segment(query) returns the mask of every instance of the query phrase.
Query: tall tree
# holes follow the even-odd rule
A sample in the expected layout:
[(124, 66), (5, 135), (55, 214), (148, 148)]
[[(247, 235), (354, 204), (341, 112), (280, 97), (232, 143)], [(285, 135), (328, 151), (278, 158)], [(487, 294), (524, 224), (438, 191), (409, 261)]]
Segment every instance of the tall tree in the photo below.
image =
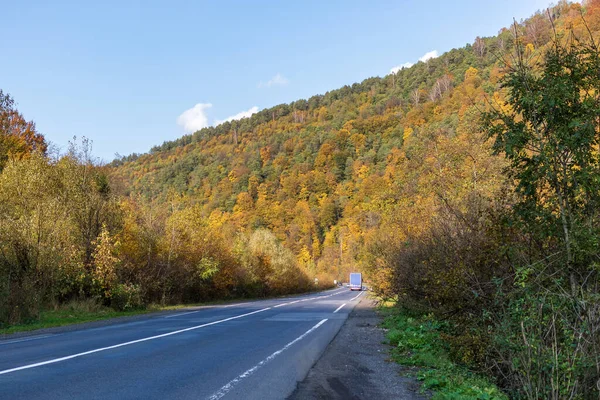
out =
[(19, 159), (26, 155), (35, 151), (39, 151), (45, 153), (47, 149), (47, 145), (43, 136), (36, 131), (35, 124), (30, 121), (26, 121), (22, 115), (16, 110), (14, 101), (9, 95), (0, 90), (0, 172), (4, 167), (8, 159), (12, 157)]
[(520, 207), (521, 215), (534, 225), (550, 227), (551, 231), (545, 233), (561, 237), (566, 258), (566, 265), (571, 271), (571, 283), (575, 285), (577, 263), (585, 267), (588, 260), (582, 252), (584, 248), (582, 243), (597, 226), (600, 180), (599, 130), (600, 124), (600, 53), (593, 39), (583, 42), (570, 35), (564, 43), (556, 39), (540, 63), (530, 63), (523, 48), (518, 47), (515, 62), (510, 68), (501, 86), (508, 91), (507, 106), (486, 115), (486, 123), (489, 134), (495, 138), (495, 150), (506, 155), (511, 163), (511, 173), (518, 183), (517, 188), (522, 200)]
[(513, 332), (504, 335), (510, 349), (504, 357), (513, 380), (527, 398), (598, 398), (600, 323), (597, 316), (600, 311), (600, 276), (598, 266), (600, 231), (598, 207), (600, 203), (600, 52), (592, 37), (582, 42), (571, 33), (565, 41), (555, 39), (540, 62), (531, 62), (523, 48), (518, 46), (516, 58), (502, 82), (502, 87), (508, 91), (507, 103), (486, 115), (487, 131), (495, 139), (494, 150), (505, 155), (510, 163), (509, 172), (517, 184), (516, 189), (520, 200), (515, 209), (515, 215), (536, 249), (532, 253), (534, 262), (526, 262), (516, 266), (515, 283), (519, 287), (510, 294), (507, 314), (503, 315), (502, 332)]

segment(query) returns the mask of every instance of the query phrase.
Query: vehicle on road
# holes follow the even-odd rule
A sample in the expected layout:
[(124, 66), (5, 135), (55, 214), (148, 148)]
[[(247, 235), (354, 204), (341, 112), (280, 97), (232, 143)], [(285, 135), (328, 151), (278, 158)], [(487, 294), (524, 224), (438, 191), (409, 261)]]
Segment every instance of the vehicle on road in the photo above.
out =
[(357, 290), (360, 291), (362, 290), (362, 274), (360, 273), (350, 273), (350, 284), (349, 286), (351, 291)]

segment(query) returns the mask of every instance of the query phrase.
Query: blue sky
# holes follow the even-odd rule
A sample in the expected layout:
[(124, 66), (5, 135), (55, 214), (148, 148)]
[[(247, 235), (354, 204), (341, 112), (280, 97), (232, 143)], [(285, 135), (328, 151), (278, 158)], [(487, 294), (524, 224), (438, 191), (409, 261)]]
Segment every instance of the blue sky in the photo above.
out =
[(24, 116), (36, 122), (39, 131), (60, 148), (65, 149), (72, 136), (85, 136), (93, 140), (94, 154), (107, 162), (117, 153), (146, 152), (154, 145), (176, 138), (193, 129), (251, 111), (318, 94), (374, 76), (383, 76), (396, 66), (417, 60), (433, 50), (439, 54), (473, 41), (476, 36), (494, 35), (515, 18), (522, 19), (549, 5), (549, 0), (484, 0), (426, 1), (412, 0), (228, 1), (59, 1), (22, 1), (4, 1), (1, 7), (4, 32), (0, 45), (0, 89), (11, 94)]

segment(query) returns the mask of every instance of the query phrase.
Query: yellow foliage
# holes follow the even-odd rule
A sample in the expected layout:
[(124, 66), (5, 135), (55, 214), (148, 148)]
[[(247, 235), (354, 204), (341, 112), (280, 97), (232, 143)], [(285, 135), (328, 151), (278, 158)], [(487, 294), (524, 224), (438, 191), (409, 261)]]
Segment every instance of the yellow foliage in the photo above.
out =
[(119, 244), (111, 237), (105, 224), (103, 224), (99, 237), (92, 243), (96, 246), (92, 255), (93, 261), (93, 281), (102, 291), (105, 297), (110, 297), (111, 289), (117, 282), (117, 277), (116, 270), (119, 259), (115, 254), (116, 248)]
[(235, 172), (235, 171), (232, 170), (228, 175), (228, 178), (230, 182), (235, 182), (237, 179)]
[(216, 209), (211, 212), (211, 213), (208, 219), (208, 225), (210, 229), (215, 229), (215, 230), (219, 229), (224, 225), (228, 218), (228, 214), (217, 209)]
[(368, 166), (366, 165), (361, 165), (356, 171), (356, 176), (360, 179), (365, 179), (368, 175), (370, 170)]
[(534, 52), (535, 48), (533, 44), (532, 43), (528, 43), (525, 48), (526, 52), (530, 54)]
[(465, 80), (468, 80), (472, 78), (477, 76), (479, 72), (477, 68), (473, 67), (470, 67), (466, 70), (465, 75)]

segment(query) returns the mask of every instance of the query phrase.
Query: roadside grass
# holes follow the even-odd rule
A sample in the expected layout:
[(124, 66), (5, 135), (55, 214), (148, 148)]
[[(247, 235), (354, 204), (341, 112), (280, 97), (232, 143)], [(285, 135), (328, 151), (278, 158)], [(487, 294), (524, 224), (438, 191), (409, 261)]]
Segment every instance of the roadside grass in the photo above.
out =
[(64, 304), (48, 308), (40, 311), (38, 318), (22, 323), (13, 325), (5, 326), (0, 325), (0, 335), (4, 335), (35, 330), (83, 323), (122, 317), (145, 314), (162, 311), (170, 311), (187, 308), (218, 305), (224, 305), (235, 303), (257, 300), (264, 300), (276, 298), (282, 298), (304, 294), (315, 293), (313, 292), (308, 292), (304, 293), (296, 293), (283, 296), (264, 297), (256, 298), (242, 298), (222, 300), (215, 300), (199, 303), (167, 305), (150, 304), (142, 308), (123, 311), (118, 311), (114, 309), (103, 305), (96, 299), (92, 299), (74, 300)]
[(457, 364), (450, 359), (449, 352), (449, 345), (443, 340), (441, 335), (448, 326), (429, 315), (413, 315), (408, 311), (388, 305), (379, 308), (385, 317), (382, 327), (388, 329), (387, 337), (392, 347), (392, 358), (398, 363), (406, 366), (415, 367), (417, 379), (422, 382), (422, 392), (430, 391), (434, 400), (446, 399), (481, 400), (509, 400), (507, 396), (487, 377), (474, 373), (464, 366)]

